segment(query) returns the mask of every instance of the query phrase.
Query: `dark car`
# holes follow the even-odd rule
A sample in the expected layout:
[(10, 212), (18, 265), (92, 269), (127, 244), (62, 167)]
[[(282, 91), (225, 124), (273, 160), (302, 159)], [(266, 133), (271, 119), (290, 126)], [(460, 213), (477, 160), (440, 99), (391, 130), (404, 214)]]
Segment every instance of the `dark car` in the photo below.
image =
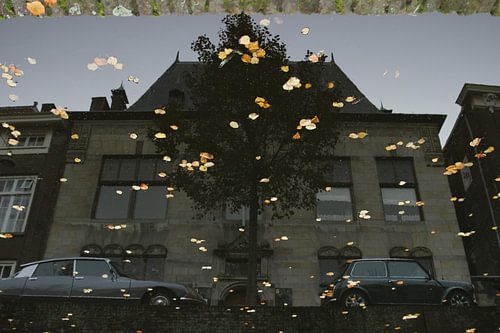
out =
[(448, 304), (452, 306), (470, 306), (475, 303), (474, 288), (470, 283), (454, 281), (437, 280), (415, 260), (405, 259), (361, 259), (352, 261), (346, 269), (341, 279), (337, 280), (333, 287), (333, 292), (325, 304), (339, 304), (345, 307), (355, 307), (370, 304)]
[(180, 284), (138, 280), (126, 276), (115, 263), (108, 259), (102, 258), (75, 258), (52, 259), (30, 263), (21, 266), (21, 270), (12, 277), (0, 279), (0, 297), (55, 297), (75, 299), (80, 298), (121, 299), (135, 299), (151, 305), (171, 305), (175, 303), (189, 303), (206, 304), (206, 300), (191, 287)]

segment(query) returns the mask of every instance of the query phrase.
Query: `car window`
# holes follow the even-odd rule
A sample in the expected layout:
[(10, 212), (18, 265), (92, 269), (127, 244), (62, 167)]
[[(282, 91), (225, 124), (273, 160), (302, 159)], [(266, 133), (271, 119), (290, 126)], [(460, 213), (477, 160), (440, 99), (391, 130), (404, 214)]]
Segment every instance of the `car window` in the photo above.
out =
[(352, 271), (350, 275), (354, 277), (383, 277), (387, 276), (386, 268), (384, 262), (374, 261), (367, 262), (356, 262)]
[(389, 272), (392, 277), (405, 277), (424, 278), (428, 278), (428, 274), (415, 262), (388, 262)]
[(13, 276), (17, 278), (26, 277), (31, 277), (33, 273), (37, 266), (36, 263), (35, 265), (31, 265), (26, 267), (24, 267), (18, 272)]
[(67, 260), (65, 261), (58, 261), (46, 262), (38, 264), (33, 276), (39, 277), (42, 276), (73, 276), (73, 260)]
[(75, 272), (75, 276), (95, 276), (102, 277), (106, 278), (110, 276), (110, 268), (106, 261), (102, 260), (77, 260), (76, 268)]

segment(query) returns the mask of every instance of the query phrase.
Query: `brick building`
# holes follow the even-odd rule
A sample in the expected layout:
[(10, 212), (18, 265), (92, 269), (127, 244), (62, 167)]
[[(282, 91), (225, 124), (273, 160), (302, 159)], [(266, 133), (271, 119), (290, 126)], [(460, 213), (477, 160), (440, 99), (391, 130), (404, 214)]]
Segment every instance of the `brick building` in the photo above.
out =
[[(485, 304), (499, 303), (500, 283), (500, 220), (500, 157), (497, 152), (488, 147), (500, 148), (500, 86), (495, 86), (476, 84), (465, 84), (455, 102), (461, 106), (461, 111), (444, 149), (447, 165), (459, 162), (465, 163), (472, 162), (473, 166), (461, 168), (458, 172), (449, 176), (449, 181), (453, 196), (465, 200), (455, 201), (455, 208), (461, 232), (471, 233), (469, 237), (464, 237), (463, 241), (472, 278), (480, 301)], [(482, 140), (473, 148), (470, 143), (478, 137)]]
[[(259, 220), (260, 299), (268, 304), (305, 306), (321, 304), (320, 295), (349, 259), (365, 257), (412, 257), (418, 259), (439, 278), (469, 280), (469, 275), (461, 239), (457, 237), (458, 227), (446, 177), (442, 175), (443, 161), (438, 134), (446, 116), (441, 115), (399, 114), (374, 106), (341, 70), (335, 62), (323, 63), (323, 79), (343, 88), (347, 95), (357, 97), (359, 103), (346, 106), (338, 116), (343, 125), (336, 151), (338, 157), (331, 162), (333, 191), (317, 193), (318, 203), (316, 210), (297, 212), (291, 220), (271, 221), (265, 210)], [(122, 87), (114, 90), (111, 108), (104, 97), (93, 98), (90, 112), (71, 112), (70, 119), (81, 139), (70, 142), (64, 174), (68, 181), (61, 190), (45, 256), (49, 258), (61, 256), (86, 255), (111, 257), (123, 263), (123, 268), (136, 277), (191, 283), (211, 299), (211, 304), (237, 304), (244, 296), (247, 261), (247, 244), (244, 229), (248, 214), (244, 209), (235, 213), (220, 211), (216, 220), (195, 220), (190, 201), (180, 192), (171, 199), (165, 198), (167, 184), (162, 180), (161, 173), (169, 171), (175, 163), (164, 161), (146, 135), (149, 127), (153, 127), (154, 108), (175, 104), (189, 111), (191, 104), (185, 80), (188, 73), (195, 73), (199, 64), (194, 62), (182, 62), (177, 58), (173, 65), (152, 85), (136, 103), (126, 109), (127, 97)], [(366, 130), (369, 136), (356, 140), (350, 139), (347, 134)], [(141, 182), (149, 184), (147, 191), (130, 189)], [(396, 149), (388, 151), (386, 147), (393, 144)], [(82, 163), (72, 162), (77, 156)], [(204, 246), (208, 251), (199, 251)]]
[[(38, 111), (36, 103), (32, 106), (0, 107), (0, 114), (0, 137), (0, 237), (0, 277), (6, 277), (12, 274), (20, 264), (36, 260), (42, 259), (44, 254), (49, 230), (53, 215), (58, 191), (64, 167), (64, 159), (67, 140), (67, 134), (64, 120), (50, 113), (51, 105), (44, 105), (43, 112)], [(10, 134), (14, 130), (21, 132), (17, 137)], [(16, 139), (17, 143), (9, 144), (9, 139)]]

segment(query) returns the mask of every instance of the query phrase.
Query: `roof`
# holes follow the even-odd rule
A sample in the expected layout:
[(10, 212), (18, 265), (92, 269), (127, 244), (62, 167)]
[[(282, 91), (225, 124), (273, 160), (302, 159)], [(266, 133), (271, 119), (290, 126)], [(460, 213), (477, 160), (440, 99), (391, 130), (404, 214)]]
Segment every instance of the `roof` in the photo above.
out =
[(464, 103), (467, 96), (468, 95), (473, 92), (480, 93), (491, 93), (500, 94), (500, 86), (479, 84), (465, 83), (463, 86), (461, 91), (456, 101), (456, 104), (463, 106)]
[[(178, 90), (185, 93), (185, 109), (190, 110), (193, 106), (192, 102), (189, 96), (186, 80), (190, 75), (196, 75), (201, 69), (204, 64), (199, 62), (180, 62), (177, 56), (174, 62), (151, 86), (127, 111), (151, 111), (157, 108), (168, 105), (169, 91)], [(348, 103), (342, 108), (340, 112), (345, 113), (376, 113), (380, 114), (387, 113), (379, 109), (369, 101), (366, 97), (333, 60), (332, 61), (321, 63), (324, 67), (320, 78), (325, 82), (333, 81), (339, 88), (340, 86), (344, 96), (354, 96), (359, 102), (355, 104), (353, 103)], [(290, 67), (298, 66), (300, 62), (290, 62)]]
[(54, 261), (71, 260), (108, 260), (107, 258), (99, 257), (64, 257), (62, 258), (55, 258), (42, 260), (28, 263), (20, 265), (20, 267), (24, 267), (36, 264)]
[(352, 262), (367, 261), (415, 261), (414, 259), (398, 258), (363, 258), (361, 259), (353, 259)]
[(22, 106), (0, 106), (0, 115), (16, 115), (25, 114), (38, 113), (40, 112), (37, 107), (37, 103), (36, 102), (32, 105)]

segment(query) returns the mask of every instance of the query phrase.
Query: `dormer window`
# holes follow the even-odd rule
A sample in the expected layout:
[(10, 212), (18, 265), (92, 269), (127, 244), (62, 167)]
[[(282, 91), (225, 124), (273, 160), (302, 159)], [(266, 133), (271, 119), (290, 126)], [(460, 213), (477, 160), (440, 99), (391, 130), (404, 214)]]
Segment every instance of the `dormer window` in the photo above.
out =
[(178, 108), (182, 108), (184, 106), (185, 100), (185, 94), (181, 91), (177, 89), (174, 89), (169, 92), (169, 103), (170, 105)]
[(20, 136), (16, 138), (17, 144), (13, 145), (8, 143), (8, 139), (10, 136), (6, 133), (2, 133), (2, 140), (0, 140), (0, 151), (9, 151), (13, 154), (31, 154), (48, 153), (50, 143), (52, 134), (50, 131), (24, 131)]

